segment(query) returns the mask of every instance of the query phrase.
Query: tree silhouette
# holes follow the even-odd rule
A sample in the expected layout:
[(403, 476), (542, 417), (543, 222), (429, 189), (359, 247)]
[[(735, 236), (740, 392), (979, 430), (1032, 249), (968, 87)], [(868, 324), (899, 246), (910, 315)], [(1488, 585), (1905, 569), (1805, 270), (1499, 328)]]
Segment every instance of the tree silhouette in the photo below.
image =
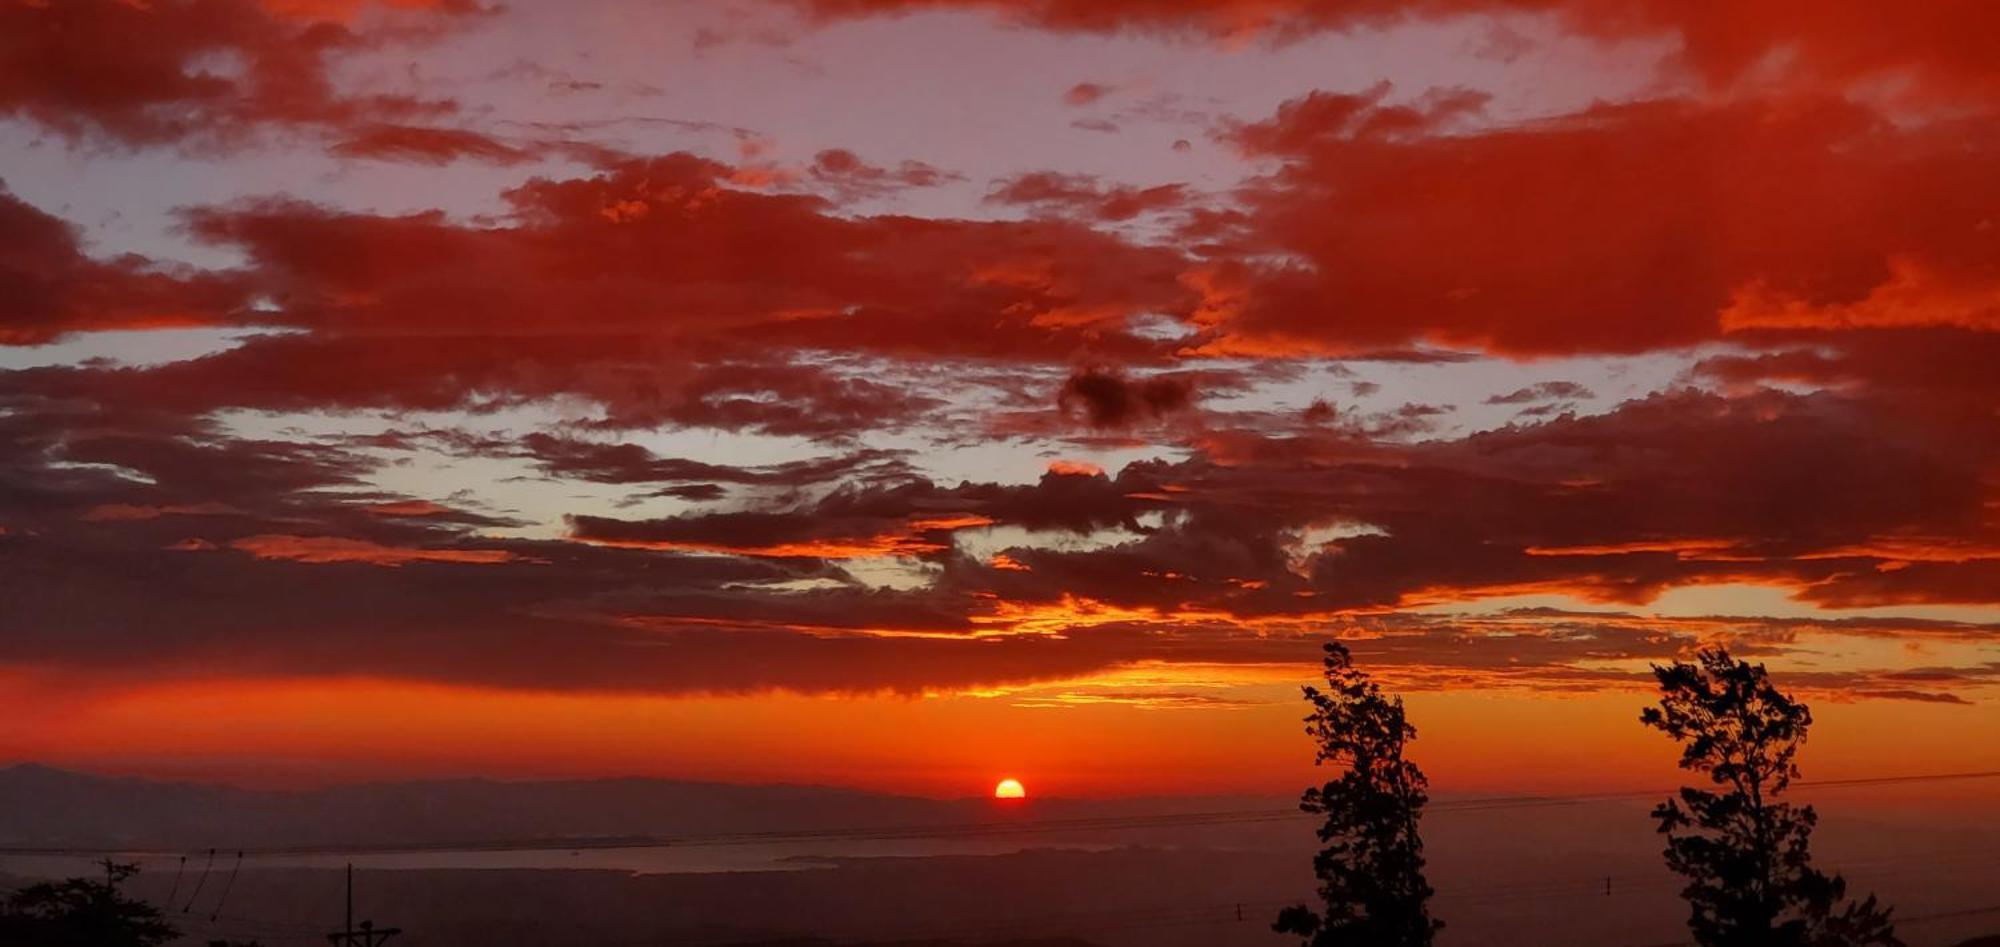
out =
[(1878, 906), (1874, 897), (1844, 904), (1845, 879), (1824, 874), (1810, 866), (1809, 839), (1818, 817), (1811, 806), (1798, 807), (1779, 800), (1799, 773), (1796, 758), (1812, 720), (1808, 707), (1776, 689), (1763, 666), (1734, 660), (1723, 648), (1700, 650), (1696, 662), (1653, 667), (1661, 689), (1660, 706), (1645, 708), (1640, 722), (1664, 732), (1682, 745), (1681, 768), (1706, 774), (1721, 792), (1687, 787), (1652, 810), (1660, 832), (1669, 836), (1665, 856), (1669, 868), (1689, 879), (1681, 894), (1691, 905), (1690, 930), (1701, 947), (1820, 947), (1899, 946), (1888, 909)]
[(160, 910), (145, 902), (124, 897), (116, 886), (139, 871), (135, 865), (106, 863), (105, 880), (73, 878), (60, 882), (46, 882), (23, 888), (8, 895), (0, 912), (0, 943), (22, 947), (154, 947), (178, 937), (180, 932), (161, 920)]
[(1404, 758), (1404, 748), (1417, 732), (1407, 723), (1400, 698), (1387, 698), (1366, 674), (1354, 668), (1349, 650), (1336, 642), (1324, 645), (1325, 692), (1308, 685), (1303, 694), (1313, 707), (1305, 728), (1317, 746), (1316, 764), (1333, 763), (1346, 768), (1338, 778), (1303, 793), (1301, 810), (1327, 816), (1317, 834), (1324, 846), (1313, 861), (1323, 909), (1294, 906), (1282, 911), (1272, 929), (1302, 937), (1306, 947), (1428, 947), (1441, 924), (1430, 917), (1426, 904), (1433, 891), (1426, 880), (1418, 822), (1428, 784), (1421, 770)]

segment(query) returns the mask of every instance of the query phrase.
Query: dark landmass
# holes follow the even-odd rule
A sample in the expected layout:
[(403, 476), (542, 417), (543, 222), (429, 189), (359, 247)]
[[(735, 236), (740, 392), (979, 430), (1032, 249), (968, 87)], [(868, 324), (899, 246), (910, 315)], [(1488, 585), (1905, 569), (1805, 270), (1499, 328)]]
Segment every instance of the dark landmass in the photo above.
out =
[(1117, 818), (1172, 812), (1285, 808), (1288, 800), (1232, 797), (1104, 800), (1034, 800), (1027, 805), (997, 806), (988, 799), (939, 800), (816, 786), (723, 784), (634, 778), (563, 781), (436, 780), (361, 784), (304, 790), (264, 791), (213, 785), (95, 776), (26, 763), (0, 769), (0, 846), (115, 846), (192, 850), (295, 846), (424, 846), (498, 839), (593, 839), (793, 831), (820, 831), (990, 823), (1032, 814), (1035, 820)]
[[(403, 928), (403, 947), (608, 947), (639, 944), (715, 947), (819, 943), (830, 947), (1070, 943), (1112, 947), (1285, 947), (1290, 941), (1269, 931), (1270, 918), (1289, 898), (1306, 896), (1311, 877), (1300, 860), (1276, 853), (1132, 849), (1105, 852), (1033, 851), (1004, 856), (846, 859), (817, 870), (648, 875), (596, 870), (356, 870), (358, 916)], [(1614, 947), (1671, 943), (1685, 938), (1684, 909), (1664, 872), (1614, 877), (1610, 895), (1600, 881), (1575, 875), (1538, 875), (1466, 864), (1455, 859), (1438, 873), (1437, 913), (1448, 922), (1440, 947)], [(189, 934), (182, 944), (199, 946), (209, 938), (257, 939), (266, 947), (317, 944), (341, 921), (342, 872), (323, 869), (246, 869), (217, 911), (217, 874), (193, 911), (172, 918)], [(1920, 896), (1898, 892), (1909, 915), (1994, 901), (1993, 879), (1967, 875), (1943, 886), (1926, 879)], [(1992, 930), (1992, 916), (1950, 918), (1909, 923), (1902, 932), (1912, 947), (1943, 947)], [(133, 881), (130, 893), (161, 904), (175, 887), (185, 901), (192, 878), (154, 870)], [(1893, 878), (1879, 873), (1864, 884)]]

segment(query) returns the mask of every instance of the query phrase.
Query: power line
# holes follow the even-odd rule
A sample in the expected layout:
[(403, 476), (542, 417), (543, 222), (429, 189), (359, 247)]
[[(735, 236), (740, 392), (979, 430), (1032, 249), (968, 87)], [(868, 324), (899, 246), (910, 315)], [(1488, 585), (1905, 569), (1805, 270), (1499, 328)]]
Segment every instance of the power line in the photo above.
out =
[(213, 847), (207, 851), (207, 858), (201, 875), (190, 897), (179, 913), (185, 914), (192, 910), (193, 905), (200, 893), (213, 866), (213, 862), (216, 851)]
[(243, 851), (238, 851), (233, 866), (222, 891), (211, 914), (211, 919), (218, 915), (226, 902), (229, 894), (233, 887), (241, 870), (244, 856)]

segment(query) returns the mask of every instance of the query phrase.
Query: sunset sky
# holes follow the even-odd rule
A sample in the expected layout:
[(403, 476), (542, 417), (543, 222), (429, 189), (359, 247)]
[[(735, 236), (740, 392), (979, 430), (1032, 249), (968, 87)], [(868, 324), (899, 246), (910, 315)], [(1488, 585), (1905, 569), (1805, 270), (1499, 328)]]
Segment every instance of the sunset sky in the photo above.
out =
[(1297, 695), (1330, 635), (1410, 704), (1420, 762), (1442, 792), (1648, 788), (1672, 781), (1674, 748), (1636, 723), (1656, 663), (1723, 641), (1814, 705), (1809, 777), (2000, 770), (2000, 14), (1984, 0), (1726, 5), (1657, 0), (0, 0), (0, 721), (0, 760), (281, 786), (413, 775), (662, 776), (980, 796), (1011, 775), (1040, 795), (1291, 792), (1313, 776)]

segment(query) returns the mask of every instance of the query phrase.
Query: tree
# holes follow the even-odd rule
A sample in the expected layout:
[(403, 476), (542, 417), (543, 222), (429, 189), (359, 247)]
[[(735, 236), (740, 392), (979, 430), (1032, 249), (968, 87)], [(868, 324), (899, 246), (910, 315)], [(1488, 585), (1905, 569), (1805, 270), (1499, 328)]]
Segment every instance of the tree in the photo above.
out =
[(0, 943), (25, 947), (154, 947), (178, 937), (180, 932), (161, 920), (160, 910), (145, 902), (127, 898), (118, 891), (118, 885), (138, 871), (136, 866), (105, 861), (105, 880), (73, 878), (60, 882), (46, 882), (23, 888), (8, 895), (0, 912)]
[(1705, 774), (1721, 791), (1685, 787), (1653, 810), (1660, 832), (1668, 836), (1665, 858), (1669, 867), (1689, 881), (1681, 893), (1691, 906), (1690, 930), (1701, 947), (1900, 947), (1888, 911), (1873, 898), (1845, 904), (1846, 882), (1810, 866), (1809, 839), (1818, 817), (1811, 806), (1798, 807), (1780, 800), (1800, 771), (1795, 760), (1812, 720), (1809, 708), (1776, 689), (1763, 666), (1735, 660), (1722, 648), (1700, 650), (1696, 661), (1652, 668), (1661, 688), (1660, 706), (1645, 708), (1640, 721), (1683, 744), (1680, 768)]
[(1428, 947), (1442, 924), (1430, 917), (1426, 904), (1433, 891), (1423, 874), (1424, 861), (1418, 824), (1428, 784), (1419, 767), (1403, 758), (1405, 747), (1417, 734), (1406, 719), (1401, 699), (1385, 697), (1377, 685), (1353, 666), (1349, 649), (1337, 642), (1324, 645), (1325, 692), (1307, 685), (1303, 694), (1314, 709), (1304, 722), (1317, 747), (1316, 764), (1332, 763), (1345, 767), (1340, 777), (1303, 793), (1300, 809), (1327, 817), (1316, 834), (1324, 846), (1313, 861), (1323, 907), (1318, 913), (1302, 905), (1283, 910), (1272, 928), (1278, 932), (1299, 935), (1307, 947)]

